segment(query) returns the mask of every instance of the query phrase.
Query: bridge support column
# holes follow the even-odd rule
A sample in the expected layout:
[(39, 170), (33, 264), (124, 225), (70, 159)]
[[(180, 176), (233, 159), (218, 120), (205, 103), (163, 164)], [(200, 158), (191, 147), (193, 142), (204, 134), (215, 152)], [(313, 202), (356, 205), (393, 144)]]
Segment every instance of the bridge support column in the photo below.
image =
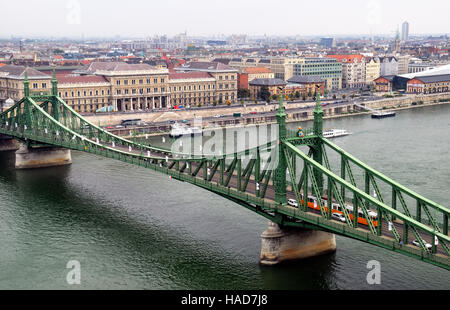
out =
[(20, 145), (18, 141), (13, 139), (5, 138), (0, 137), (0, 152), (5, 151), (16, 151), (18, 150)]
[(334, 234), (319, 231), (294, 228), (281, 228), (276, 224), (270, 221), (269, 227), (261, 236), (262, 242), (260, 262), (263, 265), (275, 265), (287, 261), (299, 260), (336, 252), (336, 243)]
[(16, 153), (16, 160), (15, 165), (16, 169), (29, 169), (49, 167), (68, 165), (72, 163), (71, 152), (70, 150), (61, 148), (50, 148), (52, 147), (45, 148), (41, 147), (37, 148), (30, 148), (23, 144), (21, 144), (19, 149)]

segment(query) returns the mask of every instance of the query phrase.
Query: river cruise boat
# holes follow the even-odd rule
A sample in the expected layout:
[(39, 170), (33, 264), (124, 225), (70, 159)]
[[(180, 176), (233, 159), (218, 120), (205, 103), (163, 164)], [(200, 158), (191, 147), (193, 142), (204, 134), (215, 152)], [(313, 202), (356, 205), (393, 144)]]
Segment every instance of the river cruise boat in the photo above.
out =
[(351, 134), (347, 131), (342, 129), (331, 129), (323, 132), (324, 139), (325, 138), (329, 139), (332, 138), (342, 137), (345, 136), (349, 135)]
[(379, 119), (391, 117), (395, 117), (396, 115), (396, 113), (394, 112), (388, 112), (380, 111), (372, 114), (372, 118), (377, 119)]

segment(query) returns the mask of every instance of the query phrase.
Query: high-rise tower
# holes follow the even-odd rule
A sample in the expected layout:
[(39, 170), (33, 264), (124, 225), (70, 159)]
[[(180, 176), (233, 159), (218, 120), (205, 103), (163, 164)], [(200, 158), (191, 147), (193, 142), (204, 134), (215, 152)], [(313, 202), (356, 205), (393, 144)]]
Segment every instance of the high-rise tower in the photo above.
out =
[(404, 42), (408, 40), (409, 36), (409, 24), (406, 20), (402, 25), (402, 36), (401, 38), (403, 42), (404, 40)]

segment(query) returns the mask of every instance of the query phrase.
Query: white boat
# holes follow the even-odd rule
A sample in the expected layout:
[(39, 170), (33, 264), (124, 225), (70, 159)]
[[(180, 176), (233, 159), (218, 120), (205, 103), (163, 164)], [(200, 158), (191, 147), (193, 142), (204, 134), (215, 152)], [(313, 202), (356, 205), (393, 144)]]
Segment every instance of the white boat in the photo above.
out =
[(350, 133), (345, 130), (341, 129), (331, 129), (323, 132), (323, 136), (328, 139), (333, 138), (345, 136), (349, 135)]

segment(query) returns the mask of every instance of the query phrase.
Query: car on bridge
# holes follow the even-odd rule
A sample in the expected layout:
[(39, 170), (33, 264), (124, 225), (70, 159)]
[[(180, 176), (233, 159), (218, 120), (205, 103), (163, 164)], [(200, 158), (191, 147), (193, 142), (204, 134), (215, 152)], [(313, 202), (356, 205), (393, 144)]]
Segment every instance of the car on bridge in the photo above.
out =
[(346, 219), (344, 215), (339, 213), (333, 213), (332, 216), (332, 218), (338, 221), (344, 222), (345, 224), (346, 220)]
[(289, 199), (288, 201), (288, 205), (292, 206), (293, 207), (298, 207), (298, 205), (297, 201), (293, 199)]
[[(424, 246), (428, 249), (426, 250), (430, 250), (432, 249), (432, 245), (428, 243), (424, 240), (421, 241), (426, 245)], [(412, 244), (416, 246), (421, 248), (421, 246), (418, 240), (414, 240), (413, 242), (412, 240)]]

